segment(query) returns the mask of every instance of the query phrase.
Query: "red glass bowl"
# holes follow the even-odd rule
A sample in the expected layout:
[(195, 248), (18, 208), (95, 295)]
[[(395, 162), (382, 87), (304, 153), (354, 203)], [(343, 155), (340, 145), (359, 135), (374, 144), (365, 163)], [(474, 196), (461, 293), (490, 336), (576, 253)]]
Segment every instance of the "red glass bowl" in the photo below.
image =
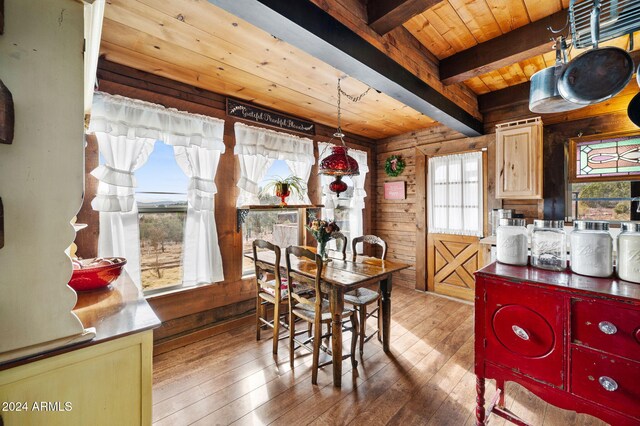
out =
[(83, 291), (92, 290), (105, 287), (119, 277), (122, 271), (123, 266), (127, 263), (126, 259), (121, 257), (110, 257), (106, 258), (101, 258), (78, 260), (73, 261), (74, 270), (69, 284), (75, 291)]

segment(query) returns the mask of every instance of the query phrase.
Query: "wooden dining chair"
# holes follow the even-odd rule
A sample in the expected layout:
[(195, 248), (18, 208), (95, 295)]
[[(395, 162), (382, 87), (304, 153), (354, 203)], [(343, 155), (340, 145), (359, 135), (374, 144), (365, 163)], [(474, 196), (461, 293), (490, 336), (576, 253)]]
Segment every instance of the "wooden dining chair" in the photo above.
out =
[[(361, 357), (363, 354), (364, 344), (368, 341), (376, 334), (380, 342), (382, 337), (380, 333), (381, 327), (381, 308), (380, 310), (381, 299), (380, 290), (375, 291), (365, 287), (351, 291), (345, 294), (345, 302), (353, 305), (358, 312), (360, 329), (359, 332), (359, 350)], [(357, 261), (357, 244), (362, 243), (376, 245), (382, 248), (381, 254), (380, 258), (384, 260), (386, 256), (387, 246), (386, 242), (382, 239), (373, 235), (366, 235), (357, 237), (352, 240), (352, 261)], [(369, 336), (366, 335), (366, 320), (372, 316), (377, 319), (377, 329)], [(367, 312), (367, 306), (374, 303), (378, 304), (371, 312)]]
[(342, 260), (346, 260), (346, 250), (348, 242), (347, 243), (347, 238), (342, 232), (336, 231), (331, 234), (331, 238), (335, 240), (336, 246), (335, 250), (332, 249), (330, 257), (334, 257), (339, 258)]
[[(261, 340), (261, 330), (266, 326), (273, 329), (273, 354), (277, 354), (278, 349), (279, 335), (281, 326), (287, 327), (289, 326), (280, 319), (287, 319), (288, 312), (280, 313), (280, 307), (281, 303), (288, 303), (289, 300), (287, 296), (288, 288), (286, 282), (281, 275), (281, 268), (273, 265), (280, 265), (281, 253), (280, 247), (261, 239), (253, 240), (253, 255), (255, 268), (257, 297), (256, 298), (256, 340)], [(258, 259), (258, 250), (274, 252), (275, 258), (275, 263), (271, 265)], [(273, 320), (267, 319), (267, 307), (273, 304)]]
[[(286, 250), (286, 266), (288, 282), (296, 282), (288, 293), (289, 301), (289, 318), (290, 330), (289, 334), (290, 356), (290, 366), (294, 368), (294, 353), (297, 348), (302, 347), (312, 352), (313, 356), (312, 368), (312, 384), (317, 384), (318, 369), (323, 366), (331, 364), (331, 360), (319, 365), (319, 353), (321, 349), (322, 339), (332, 338), (331, 327), (332, 317), (330, 311), (330, 304), (326, 298), (327, 294), (322, 291), (321, 280), (323, 265), (321, 257), (309, 250), (302, 247), (290, 246)], [(351, 353), (343, 356), (343, 359), (350, 357), (353, 368), (357, 368), (357, 362), (355, 354), (358, 331), (358, 322), (355, 310), (345, 309), (342, 313), (342, 318), (350, 320), (351, 327), (343, 330), (352, 332)], [(313, 325), (313, 335), (304, 340), (299, 339), (295, 330), (296, 317)], [(313, 279), (299, 272), (304, 269), (310, 271), (316, 270)], [(327, 324), (327, 334), (322, 334), (322, 324)], [(331, 354), (331, 349), (322, 346), (324, 352)], [(296, 257), (298, 261), (292, 261), (292, 256)], [(308, 347), (311, 342), (313, 347)], [(300, 334), (307, 332), (303, 330)]]

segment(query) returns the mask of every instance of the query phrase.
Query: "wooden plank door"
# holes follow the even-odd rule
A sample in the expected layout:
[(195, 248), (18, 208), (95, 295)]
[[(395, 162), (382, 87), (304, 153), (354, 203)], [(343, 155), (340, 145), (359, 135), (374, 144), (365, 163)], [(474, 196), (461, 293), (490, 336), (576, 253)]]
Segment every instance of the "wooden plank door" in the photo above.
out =
[(482, 266), (479, 238), (471, 236), (440, 234), (429, 234), (427, 239), (428, 287), (430, 291), (445, 295), (472, 301), (474, 300), (475, 285), (474, 272)]

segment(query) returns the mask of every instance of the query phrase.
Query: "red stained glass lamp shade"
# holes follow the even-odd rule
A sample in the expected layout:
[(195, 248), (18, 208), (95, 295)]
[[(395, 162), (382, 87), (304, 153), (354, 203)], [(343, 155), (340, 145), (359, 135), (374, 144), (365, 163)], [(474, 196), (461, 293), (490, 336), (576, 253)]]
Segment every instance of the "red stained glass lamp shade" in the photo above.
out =
[(341, 192), (346, 191), (347, 187), (346, 183), (342, 181), (342, 176), (352, 176), (359, 175), (359, 169), (357, 161), (352, 157), (348, 155), (348, 149), (344, 146), (332, 146), (332, 153), (321, 161), (319, 169), (319, 174), (322, 174), (335, 177), (335, 179), (329, 186), (330, 190), (337, 193), (338, 197)]

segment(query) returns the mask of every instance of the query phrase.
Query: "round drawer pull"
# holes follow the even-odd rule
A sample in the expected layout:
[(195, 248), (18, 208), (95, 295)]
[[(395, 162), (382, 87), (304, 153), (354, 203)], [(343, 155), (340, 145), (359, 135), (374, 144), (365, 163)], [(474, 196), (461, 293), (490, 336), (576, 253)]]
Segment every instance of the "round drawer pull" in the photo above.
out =
[(617, 331), (617, 327), (612, 323), (607, 321), (603, 321), (598, 324), (599, 329), (605, 334), (610, 335), (614, 335)]
[(608, 391), (612, 392), (618, 389), (618, 385), (616, 381), (610, 377), (604, 376), (599, 377), (599, 382), (604, 389)]
[(513, 331), (516, 335), (517, 336), (523, 340), (527, 341), (530, 338), (528, 333), (522, 328), (516, 325), (513, 325), (512, 328)]

